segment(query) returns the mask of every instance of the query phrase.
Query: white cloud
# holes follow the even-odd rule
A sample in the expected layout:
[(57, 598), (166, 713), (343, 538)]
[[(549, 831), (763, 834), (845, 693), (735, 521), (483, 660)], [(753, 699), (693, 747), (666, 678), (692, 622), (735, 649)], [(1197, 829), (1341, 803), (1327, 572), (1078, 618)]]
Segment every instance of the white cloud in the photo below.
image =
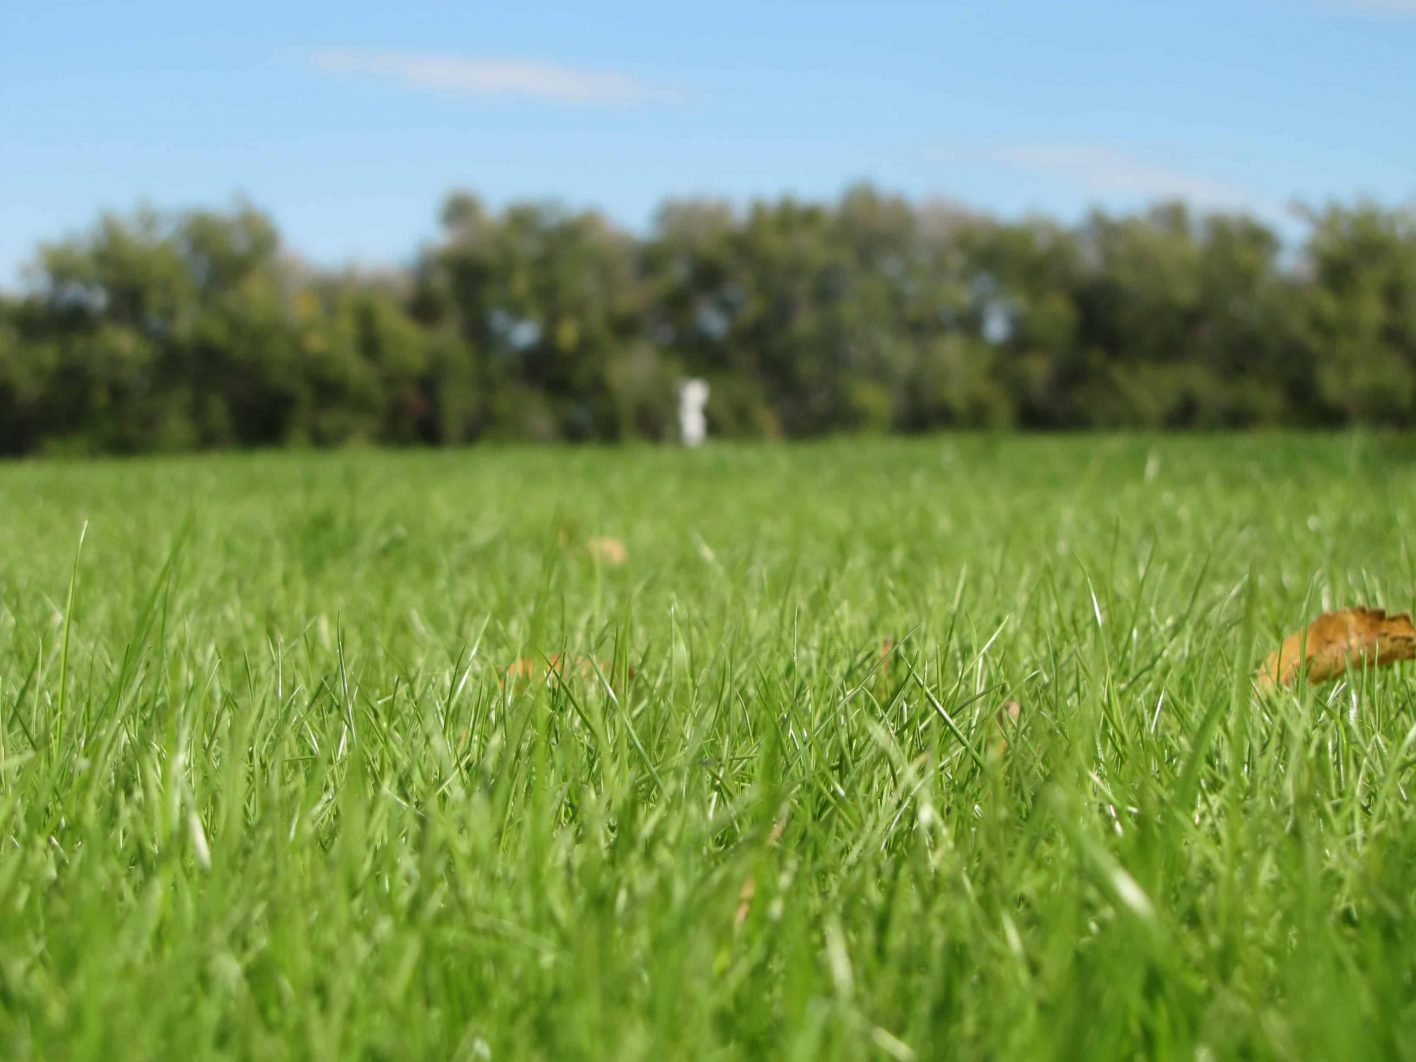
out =
[(1156, 165), (1106, 147), (1081, 144), (1021, 144), (984, 148), (945, 148), (933, 153), (937, 160), (995, 164), (1064, 182), (1095, 196), (1125, 196), (1149, 199), (1182, 199), (1204, 208), (1227, 210), (1246, 210), (1278, 215), (1282, 208), (1235, 186), (1189, 171)]
[(362, 50), (332, 49), (314, 52), (310, 58), (317, 69), (330, 74), (373, 76), (414, 88), (455, 96), (481, 99), (504, 98), (531, 99), (572, 106), (616, 106), (650, 102), (674, 102), (677, 94), (645, 85), (633, 77), (615, 72), (579, 69), (551, 63), (510, 59), (476, 59), (424, 54)]

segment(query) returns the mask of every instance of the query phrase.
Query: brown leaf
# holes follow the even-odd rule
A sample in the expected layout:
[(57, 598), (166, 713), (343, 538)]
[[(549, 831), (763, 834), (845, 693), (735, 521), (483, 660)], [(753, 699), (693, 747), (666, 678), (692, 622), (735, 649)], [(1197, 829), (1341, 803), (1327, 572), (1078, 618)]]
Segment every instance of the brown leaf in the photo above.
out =
[[(504, 668), (504, 678), (508, 680), (519, 680), (530, 679), (543, 672), (547, 676), (555, 675), (564, 678), (568, 669), (566, 664), (583, 678), (594, 677), (597, 669), (608, 677), (614, 678), (614, 663), (609, 660), (596, 661), (587, 656), (576, 656), (573, 661), (568, 661), (559, 654), (553, 654), (541, 662), (533, 658), (521, 658)], [(626, 665), (626, 677), (633, 680), (638, 672), (634, 666)]]
[(749, 874), (743, 882), (739, 892), (739, 900), (734, 919), (734, 926), (741, 926), (748, 917), (756, 890), (755, 878)]
[(539, 666), (536, 660), (529, 658), (520, 658), (513, 662), (504, 669), (504, 678), (509, 679), (524, 679), (533, 677), (537, 671)]
[[(748, 916), (756, 893), (756, 879), (750, 872), (743, 882), (739, 891), (738, 902), (734, 922), (735, 926), (741, 926)], [(774, 848), (785, 832), (788, 821), (788, 812), (784, 811), (779, 818), (775, 821), (766, 839), (766, 847)]]
[(788, 813), (784, 811), (774, 824), (767, 838), (767, 845), (770, 847), (775, 846), (785, 832), (788, 821)]
[(1266, 658), (1255, 678), (1258, 688), (1264, 692), (1295, 684), (1301, 674), (1314, 685), (1337, 678), (1354, 666), (1381, 666), (1416, 658), (1416, 631), (1409, 614), (1388, 616), (1383, 610), (1355, 607), (1322, 614), (1307, 629), (1289, 636), (1280, 647)]
[(996, 757), (1003, 755), (1009, 747), (1008, 735), (1012, 734), (1017, 728), (1021, 715), (1021, 706), (1018, 701), (1009, 699), (995, 712), (995, 722), (1000, 732), (1000, 736), (996, 739), (991, 748), (992, 754)]
[(618, 539), (607, 536), (598, 536), (587, 540), (586, 549), (591, 558), (608, 566), (618, 566), (624, 564), (628, 558), (628, 552), (623, 542)]
[(887, 677), (890, 669), (890, 662), (895, 646), (893, 638), (887, 637), (882, 640), (879, 651), (880, 667), (880, 672), (883, 677)]

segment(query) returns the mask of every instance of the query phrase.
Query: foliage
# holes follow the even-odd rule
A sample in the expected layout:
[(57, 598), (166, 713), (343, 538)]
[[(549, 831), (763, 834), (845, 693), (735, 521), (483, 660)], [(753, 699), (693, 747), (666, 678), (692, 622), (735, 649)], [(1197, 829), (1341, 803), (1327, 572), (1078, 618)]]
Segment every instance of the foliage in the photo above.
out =
[(858, 185), (830, 206), (787, 199), (757, 202), (742, 211), (708, 200), (669, 202), (645, 235), (623, 233), (598, 214), (524, 202), (495, 213), (467, 192), (448, 197), (441, 236), (404, 272), (368, 274), (314, 271), (282, 251), (273, 223), (254, 208), (103, 216), (92, 230), (41, 248), (27, 292), (0, 300), (0, 452), (111, 451), (339, 443), (454, 444), (484, 439), (613, 440), (672, 437), (675, 385), (688, 374), (710, 380), (709, 422), (717, 436), (790, 436), (950, 428), (1223, 427), (1412, 423), (1416, 418), (1416, 215), (1363, 203), (1309, 212), (1307, 241), (1291, 247), (1260, 220), (1237, 215), (1196, 215), (1179, 203), (1124, 217), (1097, 213), (1070, 227), (1041, 217), (1007, 222), (935, 203), (917, 204)]

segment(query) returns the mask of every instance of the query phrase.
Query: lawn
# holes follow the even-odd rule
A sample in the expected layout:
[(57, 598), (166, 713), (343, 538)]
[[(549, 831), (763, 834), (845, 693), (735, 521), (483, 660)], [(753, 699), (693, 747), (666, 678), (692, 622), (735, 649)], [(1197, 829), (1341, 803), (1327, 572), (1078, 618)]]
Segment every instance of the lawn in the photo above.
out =
[[(941, 438), (675, 450), (531, 449), (221, 456), (0, 465), (0, 1055), (11, 1057), (612, 1058), (1341, 1057), (1416, 1055), (1415, 665), (1257, 698), (1250, 677), (1262, 655), (1324, 608), (1365, 602), (1405, 611), (1416, 601), (1416, 443), (1401, 436)], [(605, 535), (624, 544), (623, 564), (591, 545)]]

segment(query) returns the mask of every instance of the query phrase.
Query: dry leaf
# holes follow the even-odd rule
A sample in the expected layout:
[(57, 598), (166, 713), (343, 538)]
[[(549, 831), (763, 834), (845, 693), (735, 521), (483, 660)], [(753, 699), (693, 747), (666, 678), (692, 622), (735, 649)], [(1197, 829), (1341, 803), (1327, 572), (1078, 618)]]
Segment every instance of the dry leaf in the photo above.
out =
[[(548, 677), (553, 674), (559, 677), (564, 677), (567, 670), (564, 658), (559, 654), (553, 654), (542, 663), (533, 658), (522, 658), (515, 661), (504, 669), (504, 679), (519, 680), (532, 678), (542, 671)], [(595, 676), (597, 669), (597, 662), (587, 656), (578, 656), (570, 663), (573, 670), (583, 678)], [(614, 661), (600, 660), (598, 664), (598, 671), (608, 676), (614, 677)], [(630, 679), (636, 677), (637, 669), (629, 664), (626, 668), (626, 677)]]
[(618, 539), (607, 536), (599, 536), (587, 540), (586, 549), (591, 558), (609, 566), (616, 566), (624, 564), (628, 558), (628, 552), (623, 542)]
[(881, 641), (875, 673), (875, 688), (878, 694), (882, 695), (887, 693), (895, 647), (895, 640), (890, 637), (886, 637)]
[(735, 926), (741, 926), (750, 913), (751, 905), (756, 891), (755, 878), (750, 874), (744, 881), (739, 891), (739, 901), (734, 920)]
[(774, 824), (767, 838), (767, 845), (771, 847), (776, 845), (783, 835), (787, 826), (788, 820), (788, 813), (784, 811)]
[[(750, 872), (740, 887), (734, 925), (740, 927), (749, 915), (756, 890), (755, 878)], [(788, 812), (784, 811), (774, 824), (766, 840), (766, 847), (774, 848), (785, 832), (788, 820)]]
[(1001, 733), (992, 746), (992, 752), (994, 756), (1001, 756), (1009, 747), (1008, 735), (1015, 730), (1019, 722), (1021, 714), (1021, 704), (1015, 700), (1007, 700), (998, 710), (995, 714), (995, 722)]
[(1381, 666), (1416, 658), (1416, 631), (1409, 614), (1388, 616), (1383, 610), (1355, 607), (1322, 614), (1306, 630), (1292, 635), (1264, 661), (1255, 678), (1258, 688), (1265, 692), (1296, 683), (1301, 674), (1315, 684), (1335, 679), (1354, 666)]
[(508, 665), (504, 670), (504, 678), (509, 679), (523, 679), (533, 677), (538, 669), (538, 663), (532, 658), (521, 658)]

